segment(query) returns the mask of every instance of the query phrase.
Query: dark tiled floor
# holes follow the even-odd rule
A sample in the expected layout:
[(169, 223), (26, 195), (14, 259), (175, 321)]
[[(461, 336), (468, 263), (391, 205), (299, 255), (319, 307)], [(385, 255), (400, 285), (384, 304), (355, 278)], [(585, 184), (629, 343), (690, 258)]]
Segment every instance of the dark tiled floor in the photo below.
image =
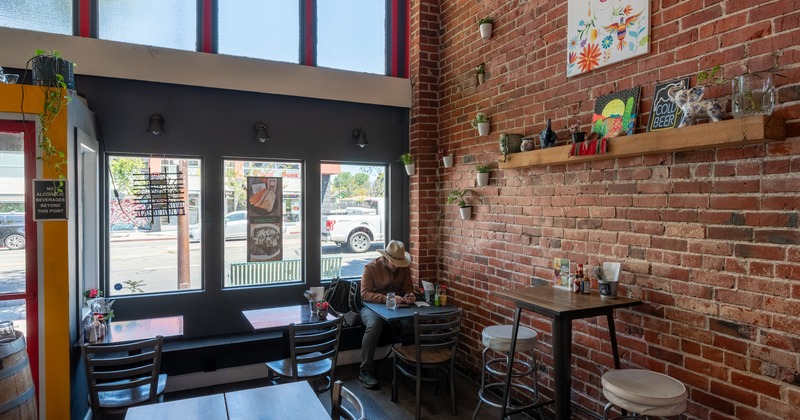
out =
[[(358, 364), (337, 367), (337, 378), (343, 381), (345, 386), (356, 394), (365, 406), (366, 418), (370, 420), (391, 419), (413, 419), (415, 415), (415, 402), (414, 383), (410, 380), (402, 378), (398, 390), (398, 403), (393, 403), (390, 398), (391, 390), (392, 364), (390, 359), (378, 364), (378, 373), (379, 387), (375, 390), (369, 390), (362, 387), (358, 380)], [(457, 415), (452, 415), (450, 409), (450, 401), (445, 382), (437, 387), (433, 384), (423, 384), (422, 401), (422, 419), (470, 419), (477, 404), (477, 392), (479, 384), (460, 374), (456, 374), (456, 389)], [(266, 386), (266, 380), (255, 380), (171, 393), (165, 395), (165, 402), (180, 399), (257, 387)], [(489, 407), (484, 404), (479, 413), (477, 419), (498, 419), (500, 410)], [(319, 397), (326, 408), (330, 409), (330, 395), (328, 391)], [(530, 418), (518, 415), (514, 419)]]

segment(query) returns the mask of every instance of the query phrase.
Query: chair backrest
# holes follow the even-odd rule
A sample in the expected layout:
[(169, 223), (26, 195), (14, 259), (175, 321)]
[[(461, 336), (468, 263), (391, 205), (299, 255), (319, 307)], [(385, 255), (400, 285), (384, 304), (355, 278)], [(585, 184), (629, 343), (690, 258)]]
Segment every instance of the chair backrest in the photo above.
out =
[(349, 420), (365, 420), (365, 411), (363, 405), (358, 397), (343, 385), (342, 381), (336, 380), (333, 386), (331, 394), (332, 399), (331, 410), (331, 416), (332, 420), (338, 420), (343, 417)]
[(453, 365), (455, 360), (454, 355), (458, 344), (462, 310), (459, 308), (450, 312), (422, 315), (418, 313), (414, 313), (414, 329), (416, 349), (416, 359), (418, 362), (418, 369), (423, 360), (422, 353), (450, 350), (450, 364)]
[(329, 387), (335, 379), (335, 372), (342, 321), (342, 317), (338, 316), (322, 322), (301, 324), (289, 324), (289, 331), (290, 346), (293, 380), (298, 381), (298, 364), (311, 364), (330, 359)]
[[(149, 386), (149, 402), (157, 402), (159, 397), (157, 392), (162, 350), (163, 336), (158, 336), (155, 338), (126, 344), (112, 345), (87, 345), (82, 347), (82, 351), (90, 398), (93, 410), (100, 410), (100, 392), (112, 397), (132, 394), (136, 388), (143, 386)], [(132, 401), (132, 405), (142, 401)]]

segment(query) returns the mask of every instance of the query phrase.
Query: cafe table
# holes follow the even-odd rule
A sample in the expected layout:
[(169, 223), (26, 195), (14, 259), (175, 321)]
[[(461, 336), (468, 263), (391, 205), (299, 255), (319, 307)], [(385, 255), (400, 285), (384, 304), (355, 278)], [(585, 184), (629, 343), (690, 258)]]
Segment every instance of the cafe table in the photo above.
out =
[(83, 334), (81, 336), (76, 344), (78, 346), (90, 344), (94, 345), (101, 344), (118, 344), (154, 338), (159, 335), (165, 338), (183, 336), (183, 316), (179, 315), (175, 316), (110, 322), (107, 325), (106, 337), (95, 342), (89, 342)]
[(287, 419), (330, 420), (330, 415), (307, 382), (301, 381), (231, 392), (135, 407), (128, 409), (125, 420), (179, 419), (230, 420), (282, 420)]
[[(284, 330), (288, 328), (289, 324), (299, 324), (323, 321), (312, 313), (308, 304), (302, 304), (289, 306), (248, 310), (243, 310), (242, 313), (250, 324), (253, 329), (257, 331)], [(332, 310), (329, 316), (335, 316)]]
[[(564, 288), (548, 286), (537, 286), (510, 290), (502, 289), (492, 292), (497, 296), (511, 300), (516, 306), (514, 317), (510, 348), (512, 359), (516, 348), (516, 339), (522, 309), (552, 318), (552, 343), (554, 367), (555, 395), (554, 404), (556, 419), (570, 419), (572, 320), (605, 315), (607, 319), (615, 369), (620, 369), (619, 356), (615, 331), (613, 312), (616, 309), (640, 305), (640, 300), (616, 296), (601, 296), (595, 289), (589, 294), (575, 293)], [(510, 389), (511, 375), (506, 375), (504, 394), (501, 410), (501, 418), (522, 411), (508, 409), (508, 394)]]
[(457, 309), (455, 306), (436, 306), (432, 305), (419, 307), (414, 304), (411, 304), (407, 307), (403, 306), (399, 306), (395, 309), (388, 309), (384, 303), (363, 302), (365, 306), (376, 312), (381, 318), (387, 321), (397, 320), (405, 318), (412, 318), (416, 312), (422, 315), (426, 315), (451, 312)]

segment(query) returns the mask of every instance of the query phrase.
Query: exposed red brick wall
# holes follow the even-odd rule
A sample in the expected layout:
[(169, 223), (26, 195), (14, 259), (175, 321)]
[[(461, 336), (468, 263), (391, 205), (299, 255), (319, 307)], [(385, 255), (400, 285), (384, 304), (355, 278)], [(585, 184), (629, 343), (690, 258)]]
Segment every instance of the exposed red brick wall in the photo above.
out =
[[(590, 266), (610, 260), (622, 262), (620, 294), (642, 299), (645, 305), (615, 314), (624, 367), (645, 367), (680, 379), (689, 389), (688, 418), (800, 419), (800, 144), (800, 14), (796, 0), (760, 1), (697, 1), (657, 0), (651, 1), (651, 53), (568, 79), (565, 74), (567, 1), (440, 1), (412, 1), (411, 64), (414, 95), (410, 135), (412, 152), (417, 155), (418, 174), (412, 181), (412, 240), (420, 278), (437, 278), (449, 284), (452, 302), (466, 309), (460, 366), (476, 375), (480, 357), (480, 331), (487, 325), (511, 322), (512, 304), (491, 294), (494, 289), (527, 286), (532, 276), (550, 279), (550, 259), (561, 256)], [(583, 126), (588, 126), (597, 96), (638, 85), (642, 86), (637, 131), (644, 131), (656, 82), (692, 75), (721, 63), (728, 78), (749, 71), (773, 70), (786, 77), (777, 79), (779, 103), (774, 115), (786, 120), (788, 140), (777, 143), (656, 155), (517, 170), (493, 170), (489, 187), (475, 187), (473, 162), (497, 162), (499, 132), (537, 134), (548, 117), (563, 140), (568, 119), (577, 113)], [(573, 323), (573, 401), (599, 413), (604, 403), (599, 377), (612, 363), (604, 318)], [(552, 365), (549, 319), (526, 313), (523, 320), (544, 335), (538, 349), (546, 367), (546, 395), (552, 395)], [(455, 205), (444, 205), (446, 193), (455, 188), (472, 188), (473, 219), (461, 221)], [(492, 134), (480, 138), (468, 122), (480, 110), (492, 117)], [(444, 170), (435, 155), (437, 141), (455, 153), (457, 166)], [(476, 21), (489, 14), (496, 19), (492, 39), (481, 40)], [(486, 83), (476, 87), (473, 70), (480, 62), (486, 62)]]

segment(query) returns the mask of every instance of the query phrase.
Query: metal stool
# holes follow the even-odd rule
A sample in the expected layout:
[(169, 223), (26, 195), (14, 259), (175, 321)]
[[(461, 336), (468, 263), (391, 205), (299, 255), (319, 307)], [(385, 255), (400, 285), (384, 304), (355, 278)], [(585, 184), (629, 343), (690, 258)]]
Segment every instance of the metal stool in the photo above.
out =
[[(510, 348), (513, 325), (498, 325), (484, 328), (482, 332), (482, 341), (485, 347), (482, 353), (481, 385), (478, 393), (479, 401), (472, 418), (475, 419), (483, 403), (498, 408), (502, 405), (501, 401), (505, 383), (502, 381), (487, 383), (487, 372), (503, 380), (509, 370), (512, 377), (511, 387), (526, 391), (533, 394), (533, 399), (531, 403), (525, 405), (509, 407), (522, 410), (533, 407), (539, 400), (535, 349), (538, 334), (532, 329), (520, 326), (518, 330), (516, 345), (516, 352), (532, 351), (532, 362), (528, 363), (515, 359), (514, 364), (520, 369), (508, 369), (511, 356), (509, 352)], [(514, 383), (513, 378), (526, 376), (532, 374), (533, 379), (533, 388), (521, 383)], [(505, 356), (487, 360), (487, 354), (490, 350), (496, 353), (505, 353)], [(499, 399), (496, 395), (485, 392), (493, 388), (499, 388)], [(494, 396), (494, 401), (490, 398)]]
[[(607, 419), (612, 406), (616, 406), (624, 410), (646, 416), (674, 416), (682, 413), (686, 410), (688, 392), (682, 383), (666, 375), (642, 369), (621, 369), (608, 371), (602, 375), (603, 394), (609, 401), (604, 410), (603, 419)], [(635, 416), (617, 417), (618, 418), (636, 418)]]

